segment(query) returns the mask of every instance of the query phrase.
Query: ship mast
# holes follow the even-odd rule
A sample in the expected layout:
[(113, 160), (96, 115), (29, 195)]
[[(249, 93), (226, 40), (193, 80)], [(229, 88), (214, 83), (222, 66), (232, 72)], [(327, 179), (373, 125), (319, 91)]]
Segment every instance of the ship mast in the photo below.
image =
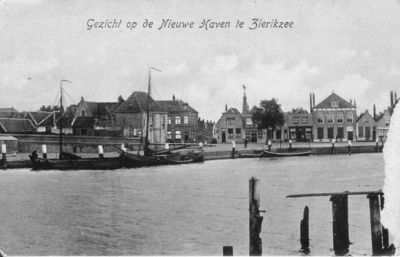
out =
[(59, 138), (60, 142), (59, 144), (60, 150), (59, 155), (59, 159), (62, 159), (62, 129), (63, 123), (62, 125), (63, 119), (63, 115), (62, 117), (63, 111), (63, 106), (62, 102), (63, 98), (63, 93), (62, 82), (67, 82), (72, 83), (71, 81), (65, 80), (61, 80), (60, 83), (60, 140)]
[(145, 155), (149, 155), (148, 151), (149, 141), (149, 129), (150, 113), (150, 109), (151, 91), (151, 69), (153, 69), (159, 72), (162, 72), (156, 68), (150, 67), (149, 72), (148, 90), (147, 105), (147, 109), (146, 116), (147, 114), (146, 121), (146, 129), (145, 144), (144, 153)]

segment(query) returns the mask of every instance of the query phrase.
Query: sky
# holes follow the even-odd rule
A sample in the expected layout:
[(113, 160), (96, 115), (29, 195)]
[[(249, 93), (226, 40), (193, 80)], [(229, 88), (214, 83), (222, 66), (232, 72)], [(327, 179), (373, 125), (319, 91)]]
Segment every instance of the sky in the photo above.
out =
[[(368, 109), (371, 113), (375, 103), (378, 113), (390, 105), (390, 90), (398, 91), (400, 83), (400, 2), (387, 0), (339, 1), (272, 1), (210, 1), (155, 0), (145, 1), (92, 1), (0, 0), (0, 108), (12, 106), (20, 111), (34, 111), (45, 105), (55, 105), (61, 79), (73, 82), (63, 84), (67, 97), (67, 104), (77, 104), (83, 96), (86, 101), (116, 102), (120, 94), (126, 100), (133, 91), (147, 91), (149, 68), (154, 67), (162, 72), (151, 71), (152, 95), (155, 100), (172, 100), (172, 96), (181, 99), (198, 111), (200, 118), (217, 122), (225, 110), (225, 105), (242, 110), (243, 92), (242, 84), (246, 86), (247, 101), (250, 106), (258, 105), (262, 100), (276, 98), (285, 112), (300, 107), (309, 110), (309, 93), (315, 93), (316, 105), (334, 92), (346, 100), (356, 99), (358, 115)], [(253, 19), (292, 23), (292, 28), (253, 28)], [(193, 22), (193, 28), (160, 28), (163, 19), (178, 22)], [(121, 22), (119, 27), (109, 28), (88, 28), (96, 22), (114, 21)], [(203, 20), (213, 22), (230, 22), (229, 27), (200, 27)], [(151, 28), (143, 26), (146, 20), (154, 23)], [(243, 27), (236, 28), (238, 20), (243, 23)], [(135, 22), (137, 27), (131, 28), (126, 27)]]

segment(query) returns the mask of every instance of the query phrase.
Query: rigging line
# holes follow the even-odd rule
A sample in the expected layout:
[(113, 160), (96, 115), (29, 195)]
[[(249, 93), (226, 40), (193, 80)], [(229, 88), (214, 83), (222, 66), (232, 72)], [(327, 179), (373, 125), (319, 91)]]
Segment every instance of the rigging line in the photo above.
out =
[(57, 91), (57, 94), (55, 100), (54, 98), (53, 106), (57, 105), (56, 104), (57, 99), (59, 102), (59, 91)]
[(63, 89), (63, 91), (70, 99), (75, 105), (76, 103), (68, 93)]

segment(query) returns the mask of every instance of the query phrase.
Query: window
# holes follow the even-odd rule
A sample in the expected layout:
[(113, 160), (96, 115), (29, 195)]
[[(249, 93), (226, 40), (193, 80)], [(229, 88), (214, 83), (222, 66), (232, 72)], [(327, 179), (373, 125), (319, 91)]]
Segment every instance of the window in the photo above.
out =
[(364, 137), (364, 127), (363, 126), (359, 126), (358, 131), (358, 136), (360, 137)]
[(364, 116), (364, 121), (365, 123), (369, 123), (369, 116), (364, 115), (366, 116)]
[(234, 139), (233, 130), (234, 129), (228, 129), (228, 139)]
[(180, 116), (176, 116), (175, 119), (175, 124), (181, 124), (181, 117)]
[(184, 124), (189, 124), (188, 116), (184, 116)]
[(167, 133), (167, 139), (172, 139), (172, 135), (170, 130), (168, 130)]
[(250, 118), (246, 118), (246, 127), (252, 127), (253, 126), (252, 119)]
[(343, 112), (337, 112), (337, 123), (343, 123)]
[(81, 112), (81, 116), (85, 116), (85, 110), (82, 110)]
[(370, 138), (371, 136), (371, 127), (369, 126), (367, 127), (365, 127), (365, 136), (366, 138)]
[(332, 127), (328, 127), (328, 131), (327, 129), (328, 135), (328, 139), (333, 139), (334, 137), (334, 128)]
[(391, 125), (390, 124), (390, 118), (384, 118), (385, 124), (387, 126)]
[(165, 117), (166, 116), (162, 115), (162, 126), (165, 127)]
[(324, 120), (323, 113), (318, 113), (317, 116), (317, 123), (319, 124), (323, 124), (324, 122)]
[(261, 139), (262, 139), (263, 136), (261, 135), (263, 134), (262, 130), (258, 130), (258, 138)]
[(299, 124), (299, 118), (300, 117), (297, 116), (293, 117), (293, 124)]
[(152, 127), (153, 125), (153, 118), (151, 115), (149, 121), (149, 126)]
[(289, 132), (290, 130), (290, 139), (296, 139), (296, 129), (294, 128), (290, 128)]
[(251, 138), (251, 134), (250, 131), (246, 131), (246, 139), (250, 139)]
[(180, 140), (181, 138), (181, 131), (175, 131), (175, 139)]
[(327, 123), (329, 124), (333, 124), (334, 116), (333, 112), (328, 112), (327, 115)]
[(332, 101), (331, 103), (331, 107), (338, 107), (338, 101)]
[(236, 139), (240, 139), (241, 137), (241, 129), (240, 128), (236, 128)]
[(171, 117), (167, 117), (167, 124), (171, 124)]
[(338, 127), (338, 131), (337, 138), (344, 138), (344, 128), (342, 127)]
[(353, 123), (353, 113), (352, 112), (348, 112), (347, 115), (347, 123)]
[(322, 127), (318, 127), (318, 131), (317, 129), (318, 135), (318, 139), (323, 139), (324, 137), (324, 133), (323, 129), (325, 128)]
[(308, 124), (308, 117), (307, 116), (303, 116), (302, 119), (302, 124)]
[(227, 117), (226, 120), (226, 125), (235, 125), (235, 117)]
[(383, 137), (384, 133), (383, 129), (379, 129), (378, 132), (379, 137)]

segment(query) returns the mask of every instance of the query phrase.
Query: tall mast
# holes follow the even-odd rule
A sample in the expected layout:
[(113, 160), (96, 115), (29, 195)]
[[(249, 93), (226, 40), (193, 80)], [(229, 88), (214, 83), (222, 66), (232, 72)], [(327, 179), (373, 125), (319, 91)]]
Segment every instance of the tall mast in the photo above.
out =
[(59, 155), (59, 159), (62, 159), (62, 114), (63, 110), (62, 99), (63, 92), (62, 85), (62, 79), (60, 82), (60, 145), (59, 143), (60, 148)]
[(144, 152), (146, 156), (147, 154), (148, 147), (149, 141), (148, 143), (149, 125), (150, 105), (150, 101), (151, 83), (151, 69), (149, 69), (149, 76), (148, 89), (147, 106), (147, 111), (146, 116), (147, 114), (146, 121), (146, 132), (145, 141), (145, 145)]

